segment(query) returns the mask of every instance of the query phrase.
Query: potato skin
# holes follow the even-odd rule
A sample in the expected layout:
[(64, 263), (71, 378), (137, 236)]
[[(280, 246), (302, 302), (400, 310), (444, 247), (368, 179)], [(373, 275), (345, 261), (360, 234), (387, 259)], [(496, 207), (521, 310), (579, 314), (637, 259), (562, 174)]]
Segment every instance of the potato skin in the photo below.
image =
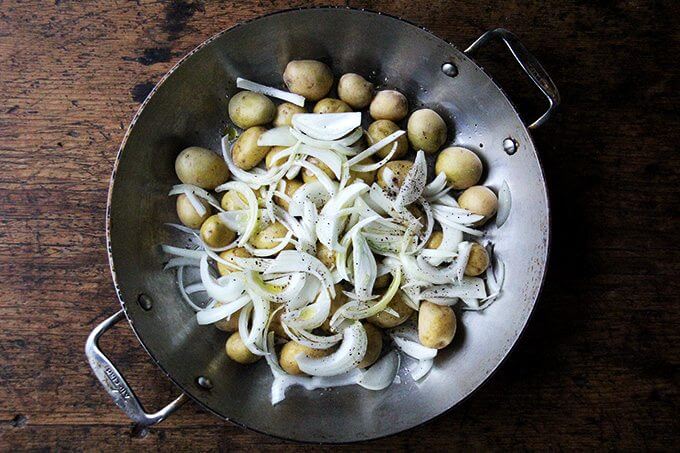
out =
[(483, 170), (483, 164), (477, 155), (471, 150), (461, 147), (454, 146), (446, 148), (440, 152), (436, 160), (435, 169), (435, 174), (445, 173), (448, 182), (451, 187), (455, 189), (466, 189), (476, 184), (481, 177)]
[(300, 369), (297, 361), (297, 357), (299, 354), (303, 354), (311, 358), (320, 358), (329, 354), (331, 350), (316, 350), (300, 344), (294, 341), (288, 341), (283, 347), (280, 354), (279, 362), (284, 371), (293, 375), (300, 375), (304, 374)]
[(381, 328), (391, 328), (402, 324), (407, 321), (413, 312), (413, 309), (406, 305), (403, 299), (403, 295), (400, 289), (389, 303), (388, 307), (396, 311), (400, 317), (396, 317), (384, 311), (382, 311), (366, 319), (369, 322)]
[(199, 215), (185, 194), (181, 194), (177, 197), (176, 204), (176, 209), (178, 217), (181, 223), (190, 228), (200, 228), (203, 223), (211, 214), (211, 205), (205, 200), (199, 198), (199, 202), (206, 208), (206, 213), (202, 216)]
[(317, 247), (316, 256), (327, 268), (332, 270), (335, 266), (335, 259), (336, 255), (334, 251), (328, 248), (323, 244), (321, 242), (317, 242)]
[(352, 112), (352, 108), (348, 104), (341, 100), (333, 98), (324, 98), (317, 102), (313, 109), (313, 113), (321, 114), (332, 113), (341, 113)]
[(350, 106), (355, 109), (362, 109), (369, 105), (373, 97), (374, 85), (358, 74), (354, 73), (346, 73), (339, 80), (337, 89), (339, 97)]
[(244, 196), (239, 192), (235, 190), (231, 189), (226, 192), (222, 197), (220, 204), (222, 208), (227, 211), (240, 210), (247, 209), (247, 202)]
[(434, 231), (427, 242), (425, 247), (428, 249), (438, 249), (441, 244), (443, 240), (443, 233), (440, 231)]
[(294, 114), (301, 113), (306, 113), (306, 111), (303, 107), (287, 102), (285, 102), (277, 106), (275, 115), (273, 121), (273, 127), (292, 126), (292, 118)]
[(383, 342), (382, 334), (380, 329), (369, 323), (363, 323), (367, 336), (367, 349), (364, 357), (358, 365), (358, 368), (366, 368), (375, 363), (378, 359), (382, 350)]
[[(272, 146), (269, 151), (265, 157), (265, 165), (268, 170), (273, 167), (275, 163), (274, 160), (274, 156), (279, 152), (289, 148), (285, 146)], [(283, 164), (289, 157), (282, 157), (276, 160), (276, 164)]]
[(369, 110), (371, 117), (377, 120), (384, 119), (397, 122), (405, 118), (408, 112), (408, 102), (405, 96), (397, 90), (384, 90), (377, 92), (370, 105)]
[[(225, 318), (221, 320), (216, 322), (213, 324), (217, 329), (227, 333), (234, 332), (238, 330), (238, 320), (240, 313), (240, 309), (231, 315), (229, 319)], [(223, 305), (218, 302), (215, 306)]]
[(447, 134), (446, 124), (439, 114), (430, 109), (419, 109), (412, 113), (408, 121), (407, 128), (408, 138), (411, 145), (414, 150), (422, 150), (429, 154), (435, 153), (446, 142)]
[[(390, 120), (383, 119), (375, 121), (369, 125), (366, 136), (367, 135), (368, 142), (371, 146), (400, 129), (397, 124)], [(405, 133), (395, 141), (383, 147), (375, 154), (381, 158), (381, 159), (386, 157), (390, 152), (396, 141), (397, 144), (397, 149), (392, 159), (396, 160), (405, 155), (408, 151), (409, 146), (407, 137)]]
[(427, 347), (438, 349), (442, 349), (450, 344), (456, 332), (456, 319), (455, 314), (451, 307), (438, 305), (424, 300), (420, 305), (418, 316), (418, 332), (420, 343)]
[[(283, 191), (287, 196), (292, 198), (294, 194), (304, 183), (296, 179), (290, 180), (285, 180), (285, 190)], [(275, 203), (283, 208), (283, 209), (288, 210), (289, 206), (289, 202), (275, 194), (274, 199)], [(281, 183), (279, 183), (279, 190), (281, 186)]]
[(257, 146), (257, 139), (268, 129), (262, 127), (256, 126), (248, 129), (239, 137), (232, 150), (232, 157), (235, 165), (244, 170), (250, 170), (259, 164), (264, 158), (270, 150), (270, 146)]
[(243, 364), (251, 364), (262, 358), (262, 356), (256, 355), (246, 348), (238, 332), (234, 332), (227, 341), (225, 347), (227, 356), (238, 363)]
[(475, 225), (481, 225), (485, 223), (496, 214), (498, 207), (498, 199), (495, 193), (490, 189), (484, 186), (472, 186), (465, 190), (458, 198), (458, 202), (461, 207), (470, 211), (475, 214), (481, 215), (485, 218), (475, 223)]
[(465, 270), (465, 275), (470, 276), (477, 276), (483, 273), (488, 268), (490, 260), (488, 253), (484, 247), (477, 243), (473, 243)]
[(236, 237), (235, 233), (226, 226), (220, 219), (218, 215), (213, 215), (205, 220), (200, 229), (200, 237), (209, 247), (224, 247), (231, 243)]
[[(384, 166), (378, 170), (377, 177), (377, 184), (385, 190), (389, 190), (394, 182), (395, 187), (401, 187), (405, 179), (413, 164), (413, 162), (406, 160), (390, 161)], [(394, 174), (391, 180), (386, 180), (386, 169), (391, 170)]]
[(264, 125), (270, 123), (274, 118), (277, 110), (275, 105), (269, 98), (262, 94), (249, 91), (241, 91), (232, 96), (229, 102), (228, 107), (229, 117), (235, 125), (243, 129)]
[(207, 190), (211, 190), (227, 181), (230, 175), (226, 162), (219, 156), (215, 153), (207, 149), (195, 146), (187, 148), (180, 152), (175, 161), (175, 170), (178, 177), (182, 183), (195, 185)]
[[(253, 257), (245, 248), (241, 247), (230, 249), (220, 253), (219, 257), (227, 261), (231, 261), (231, 257), (248, 258)], [(222, 276), (228, 275), (228, 274), (237, 270), (235, 267), (228, 266), (222, 263), (217, 262), (218, 273)]]
[[(284, 225), (277, 221), (268, 225), (263, 229), (256, 233), (249, 241), (254, 247), (261, 249), (271, 249), (281, 244), (274, 239), (284, 238), (288, 232), (287, 228)], [(289, 249), (293, 248), (293, 244), (288, 244), (285, 249)]]
[(283, 81), (291, 92), (301, 95), (309, 100), (316, 101), (325, 97), (331, 89), (333, 82), (333, 76), (329, 67), (321, 62), (313, 60), (293, 60), (288, 63), (283, 74)]

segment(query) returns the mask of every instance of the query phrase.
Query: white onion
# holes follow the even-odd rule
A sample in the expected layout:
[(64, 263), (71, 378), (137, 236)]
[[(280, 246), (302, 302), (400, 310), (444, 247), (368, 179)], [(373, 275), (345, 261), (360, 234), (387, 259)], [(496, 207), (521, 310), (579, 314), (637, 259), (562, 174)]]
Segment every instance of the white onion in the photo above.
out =
[(330, 199), (330, 192), (317, 180), (315, 180), (304, 184), (295, 191), (289, 203), (288, 212), (294, 216), (302, 216), (304, 201), (311, 201), (318, 208), (322, 208), (325, 203)]
[(482, 279), (477, 277), (466, 277), (458, 284), (433, 286), (425, 290), (421, 293), (421, 297), (425, 299), (436, 298), (464, 297), (477, 298), (481, 299), (486, 297), (486, 291), (484, 287), (484, 283)]
[(218, 284), (210, 274), (207, 255), (200, 260), (200, 274), (202, 283), (209, 296), (221, 302), (229, 302), (241, 296), (245, 288), (245, 284), (242, 273), (231, 273), (225, 284)]
[(163, 252), (169, 254), (191, 259), (200, 260), (205, 254), (205, 252), (200, 250), (193, 250), (185, 249), (168, 245), (162, 245), (161, 248)]
[(333, 286), (332, 278), (329, 271), (319, 259), (306, 253), (288, 250), (283, 250), (278, 256), (266, 269), (265, 274), (292, 272), (304, 272), (313, 275), (323, 282), (326, 287), (328, 287), (332, 297), (335, 297), (335, 292)]
[(387, 388), (394, 380), (400, 365), (400, 355), (394, 351), (391, 351), (379, 360), (366, 371), (363, 374), (358, 383), (361, 386), (367, 389), (376, 391)]
[[(398, 130), (384, 138), (360, 153), (348, 160), (346, 164), (349, 168), (350, 167), (358, 163), (371, 156), (387, 145), (398, 139), (398, 138), (406, 133), (402, 130)], [(325, 114), (320, 116), (326, 116)]]
[[(207, 191), (197, 186), (189, 184), (179, 184), (173, 186), (168, 195), (173, 195), (186, 194), (190, 201), (192, 201), (192, 205), (197, 212), (204, 212), (201, 215), (205, 214), (205, 207), (195, 199), (194, 195), (204, 199), (207, 201), (214, 207), (221, 211), (222, 210), (218, 201)], [(200, 205), (200, 209), (197, 209), (198, 205)]]
[(349, 113), (330, 113), (321, 115), (317, 114), (302, 113), (294, 114), (292, 118), (292, 124), (294, 128), (313, 138), (321, 140), (336, 140), (350, 133), (361, 125), (361, 112), (351, 112)]
[(496, 226), (499, 228), (506, 222), (510, 214), (512, 203), (512, 199), (510, 189), (506, 181), (503, 180), (498, 196), (498, 210), (496, 216)]
[(394, 203), (396, 209), (399, 210), (403, 207), (411, 204), (419, 199), (426, 185), (427, 173), (427, 165), (424, 152), (421, 149), (417, 154), (413, 164), (407, 174), (399, 190)]
[[(257, 140), (257, 146), (278, 146), (293, 147), (299, 141), (290, 133), (290, 129), (287, 125), (270, 129), (260, 135)], [(274, 162), (279, 161), (276, 158)], [(278, 156), (278, 152), (276, 156)]]
[(267, 86), (254, 82), (238, 77), (236, 81), (237, 87), (243, 89), (263, 94), (267, 96), (277, 98), (292, 103), (304, 108), (305, 98), (302, 96), (294, 93), (288, 92), (275, 88)]
[(297, 357), (298, 365), (301, 371), (313, 376), (332, 376), (344, 373), (350, 370), (363, 360), (366, 352), (367, 344), (367, 337), (366, 332), (363, 326), (360, 322), (356, 321), (343, 330), (343, 340), (340, 346), (333, 354), (320, 358), (312, 358), (302, 354)]
[(409, 356), (419, 360), (424, 360), (433, 359), (437, 354), (437, 349), (426, 347), (419, 343), (407, 339), (397, 335), (391, 334), (391, 336), (397, 347)]
[(243, 246), (254, 232), (257, 225), (258, 216), (259, 212), (257, 199), (252, 189), (242, 182), (236, 181), (232, 181), (221, 185), (216, 188), (216, 191), (221, 191), (234, 190), (243, 195), (246, 200), (248, 207), (248, 219), (244, 231), (238, 240), (238, 245)]
[(415, 367), (411, 367), (410, 372), (411, 377), (414, 381), (418, 381), (427, 375), (433, 366), (433, 362), (432, 358), (427, 360), (419, 360)]
[(317, 298), (315, 303), (293, 311), (286, 313), (282, 317), (288, 325), (297, 329), (311, 330), (322, 325), (330, 313), (331, 304), (331, 300), (327, 290), (324, 287)]
[(199, 311), (196, 315), (197, 323), (200, 325), (206, 325), (214, 323), (232, 315), (249, 303), (250, 303), (251, 299), (249, 295), (246, 295), (226, 304), (214, 306), (214, 307)]
[(356, 172), (370, 172), (378, 170), (390, 161), (396, 152), (398, 148), (398, 144), (394, 143), (389, 153), (381, 160), (377, 162), (370, 164), (362, 164), (356, 163), (351, 166), (352, 170)]
[(353, 246), (353, 253), (354, 287), (359, 300), (367, 300), (371, 297), (377, 273), (377, 265), (372, 252), (365, 238), (358, 231), (353, 234), (352, 240)]
[(426, 185), (423, 192), (422, 196), (428, 199), (434, 196), (447, 189), (447, 179), (445, 173), (441, 172), (435, 177), (433, 181)]

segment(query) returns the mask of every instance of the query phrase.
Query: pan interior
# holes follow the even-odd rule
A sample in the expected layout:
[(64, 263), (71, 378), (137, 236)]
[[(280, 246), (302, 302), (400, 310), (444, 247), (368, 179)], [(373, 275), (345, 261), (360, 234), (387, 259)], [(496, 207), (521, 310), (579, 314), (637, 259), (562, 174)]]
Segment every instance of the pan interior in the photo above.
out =
[[(126, 313), (141, 342), (166, 373), (192, 397), (217, 415), (269, 434), (302, 441), (343, 442), (380, 437), (415, 426), (451, 408), (478, 387), (500, 363), (519, 336), (531, 312), (543, 278), (548, 242), (548, 211), (543, 175), (531, 140), (512, 106), (491, 79), (455, 48), (426, 31), (398, 19), (374, 13), (345, 9), (309, 9), (273, 14), (230, 29), (207, 43), (183, 61), (160, 85), (137, 117), (120, 156), (111, 195), (110, 241), (114, 278)], [(236, 93), (235, 78), (239, 76), (272, 86), (282, 86), (282, 72), (289, 59), (319, 59), (330, 65), (337, 77), (346, 72), (359, 72), (380, 87), (395, 88), (405, 93), (413, 109), (424, 105), (439, 112), (449, 125), (449, 142), (473, 148), (481, 156), (486, 168), (484, 183), (498, 190), (503, 179), (510, 185), (514, 205), (509, 219), (500, 231), (490, 227), (487, 239), (493, 241), (508, 270), (503, 297), (484, 313), (465, 312), (460, 316), (458, 333), (453, 345), (441, 352), (430, 375), (417, 385), (409, 377), (381, 392), (371, 392), (356, 386), (311, 392), (298, 388), (289, 389), (287, 399), (273, 408), (270, 403), (271, 374), (263, 360), (248, 368), (228, 361), (224, 352), (225, 334), (210, 326), (197, 326), (193, 312), (181, 299), (173, 272), (161, 271), (166, 258), (157, 247), (163, 243), (182, 244), (182, 238), (162, 225), (176, 220), (174, 200), (166, 195), (175, 182), (174, 158), (186, 146), (197, 145), (219, 150), (219, 141), (227, 121), (228, 96)], [(143, 311), (135, 302), (141, 293), (150, 295), (155, 303), (150, 311)], [(510, 136), (520, 145), (512, 157), (503, 152), (503, 141)], [(215, 386), (209, 391), (196, 386), (197, 376), (208, 376)], [(444, 62), (456, 65), (459, 75), (450, 78), (440, 70)]]

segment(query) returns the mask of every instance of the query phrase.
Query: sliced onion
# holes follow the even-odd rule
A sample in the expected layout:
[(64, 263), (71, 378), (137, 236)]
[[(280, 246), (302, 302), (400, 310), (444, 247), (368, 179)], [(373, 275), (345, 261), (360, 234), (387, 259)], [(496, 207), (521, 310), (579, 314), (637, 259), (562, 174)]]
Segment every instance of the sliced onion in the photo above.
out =
[(458, 244), (458, 255), (455, 261), (453, 271), (455, 275), (456, 280), (460, 281), (464, 278), (464, 273), (468, 263), (473, 243), (465, 241)]
[(351, 167), (356, 164), (371, 156), (387, 145), (398, 139), (398, 138), (406, 133), (402, 130), (398, 130), (379, 141), (365, 150), (361, 152), (347, 161), (346, 166)]
[(200, 325), (205, 325), (212, 324), (232, 315), (249, 303), (250, 303), (251, 299), (249, 295), (245, 295), (228, 303), (199, 311), (196, 315), (197, 323)]
[(243, 195), (246, 200), (248, 207), (248, 220), (244, 231), (238, 241), (238, 245), (243, 246), (254, 232), (257, 225), (259, 211), (257, 199), (252, 189), (242, 182), (236, 181), (231, 182), (228, 182), (216, 188), (216, 191), (234, 190)]
[[(197, 186), (189, 184), (179, 184), (173, 186), (168, 195), (173, 195), (186, 194), (190, 201), (195, 198), (194, 195), (206, 200), (214, 207), (221, 211), (222, 210), (218, 201), (207, 191)], [(194, 205), (195, 202), (199, 205), (202, 210), (203, 214), (205, 213), (205, 207), (197, 200), (191, 204), (198, 213), (201, 209), (197, 209), (197, 205)]]
[(498, 210), (496, 216), (496, 226), (499, 228), (506, 222), (510, 214), (512, 203), (512, 199), (510, 189), (506, 181), (503, 180), (501, 187), (499, 191), (498, 200)]
[(193, 310), (197, 312), (203, 309), (200, 307), (194, 303), (185, 290), (184, 286), (183, 275), (184, 267), (177, 267), (176, 278), (177, 284), (181, 295), (184, 300)]
[(290, 133), (298, 140), (303, 143), (317, 148), (326, 149), (330, 149), (335, 151), (342, 155), (352, 155), (356, 153), (346, 144), (351, 144), (357, 141), (363, 135), (363, 131), (361, 128), (357, 128), (353, 133), (339, 140), (319, 140), (311, 137), (293, 128), (290, 128)]
[(330, 150), (317, 148), (306, 145), (301, 145), (299, 148), (299, 153), (314, 157), (331, 169), (336, 178), (340, 179), (342, 175), (342, 171), (343, 159), (336, 153)]
[(169, 254), (191, 259), (200, 260), (205, 254), (205, 252), (200, 250), (193, 250), (185, 249), (168, 245), (162, 245), (161, 248), (163, 252)]
[[(286, 308), (289, 310), (293, 310), (301, 308), (315, 300), (317, 297), (321, 288), (321, 281), (315, 278), (306, 278), (301, 290), (300, 290), (297, 296), (290, 298), (286, 304)], [(303, 272), (302, 275), (307, 276)]]
[(331, 195), (331, 196), (335, 196), (337, 189), (337, 185), (330, 179), (326, 173), (317, 166), (307, 161), (297, 161), (295, 165), (308, 169), (326, 189)]
[(366, 184), (357, 182), (343, 189), (325, 205), (321, 212), (316, 228), (316, 233), (320, 242), (330, 249), (336, 251), (342, 251), (338, 241), (338, 236), (342, 227), (341, 220), (341, 216), (337, 215), (339, 211), (353, 203), (356, 198), (369, 189)]
[[(444, 224), (442, 226), (442, 233), (443, 235), (441, 244), (436, 250), (443, 252), (453, 253), (457, 256), (458, 245), (462, 242), (464, 237), (462, 231)], [(438, 258), (434, 257), (430, 259), (430, 263), (436, 266), (441, 264), (448, 259), (444, 258)]]
[(267, 249), (262, 249), (254, 247), (247, 243), (244, 244), (244, 248), (252, 255), (258, 257), (268, 257), (273, 256), (277, 254), (284, 249), (290, 244), (293, 237), (293, 233), (289, 230), (281, 241), (275, 247)]
[(423, 192), (422, 196), (428, 199), (441, 192), (447, 189), (447, 182), (446, 173), (440, 172), (434, 179), (433, 181), (427, 184)]
[(433, 205), (433, 212), (437, 218), (442, 223), (455, 223), (463, 225), (471, 225), (484, 218), (484, 216), (472, 213), (462, 208), (456, 208), (440, 205)]
[(291, 155), (285, 164), (273, 167), (264, 173), (259, 175), (243, 170), (234, 164), (231, 151), (231, 145), (227, 137), (222, 137), (222, 154), (231, 174), (235, 180), (243, 182), (256, 189), (266, 185), (276, 184), (280, 179), (284, 177), (291, 168), (293, 161), (293, 155)]
[(171, 223), (165, 223), (166, 226), (173, 228), (185, 233), (190, 234), (195, 234), (199, 232), (199, 230), (190, 228), (183, 225)]
[(304, 184), (295, 191), (289, 204), (288, 212), (294, 216), (301, 216), (303, 211), (303, 206), (305, 201), (311, 201), (318, 208), (322, 208), (326, 202), (330, 199), (331, 193), (317, 180), (315, 180)]
[(364, 306), (350, 306), (346, 304), (344, 309), (340, 308), (336, 311), (341, 311), (341, 315), (345, 318), (350, 319), (363, 319), (374, 315), (386, 309), (391, 301), (399, 290), (402, 275), (401, 271), (398, 267), (394, 272), (392, 281), (385, 292), (381, 299), (374, 304), (368, 307)]
[(414, 381), (418, 381), (427, 375), (433, 366), (433, 362), (432, 358), (427, 360), (419, 360), (415, 367), (411, 367), (410, 372), (411, 377)]
[(356, 367), (363, 359), (365, 355), (367, 347), (367, 337), (366, 332), (363, 326), (360, 322), (356, 321), (349, 326), (343, 329), (343, 340), (337, 351), (330, 355), (320, 358), (312, 358), (302, 354), (297, 357), (297, 360), (300, 370), (312, 376), (332, 376), (342, 374)]
[(352, 235), (353, 251), (353, 268), (354, 274), (353, 282), (358, 299), (364, 301), (370, 299), (372, 294), (373, 288), (377, 274), (377, 265), (372, 252), (364, 236), (358, 230)]
[(200, 260), (192, 258), (181, 257), (177, 257), (169, 260), (164, 267), (163, 270), (166, 270), (177, 267), (186, 267), (184, 266), (198, 267), (200, 264)]
[(305, 98), (302, 96), (294, 93), (288, 92), (275, 88), (267, 86), (238, 77), (236, 81), (237, 87), (243, 89), (263, 94), (267, 96), (277, 98), (292, 103), (304, 108)]
[(317, 298), (315, 303), (287, 313), (281, 317), (288, 325), (297, 329), (311, 330), (322, 325), (330, 313), (331, 301), (328, 292), (324, 287)]
[(394, 143), (389, 153), (381, 160), (377, 162), (370, 164), (359, 164), (359, 163), (352, 165), (351, 169), (356, 172), (368, 172), (377, 171), (390, 161), (396, 152), (398, 148), (398, 143)]
[(330, 290), (331, 297), (335, 297), (332, 278), (329, 270), (319, 259), (306, 253), (288, 250), (283, 250), (278, 256), (266, 269), (265, 274), (292, 272), (304, 272), (313, 275), (321, 281)]
[(229, 302), (236, 299), (242, 295), (245, 289), (245, 283), (242, 274), (238, 272), (230, 274), (228, 279), (225, 279), (224, 284), (218, 284), (210, 274), (207, 255), (200, 260), (200, 274), (202, 283), (209, 296), (220, 302)]
[(397, 210), (401, 210), (402, 207), (407, 206), (411, 204), (420, 198), (425, 187), (427, 178), (427, 165), (424, 152), (421, 149), (417, 154), (415, 159), (400, 188), (394, 203)]
[(299, 330), (288, 326), (286, 322), (282, 321), (281, 325), (288, 336), (294, 341), (310, 348), (318, 350), (323, 350), (331, 348), (342, 340), (342, 334), (337, 334), (330, 336), (320, 336), (304, 330)]
[(407, 339), (397, 335), (391, 334), (391, 336), (397, 347), (406, 354), (418, 360), (424, 360), (433, 359), (437, 354), (437, 349), (426, 347), (419, 343)]
[(364, 373), (358, 383), (361, 386), (367, 389), (375, 391), (385, 389), (394, 381), (400, 366), (400, 356), (395, 350), (391, 351), (379, 360)]
[[(290, 133), (290, 129), (287, 125), (270, 129), (260, 135), (257, 140), (257, 146), (278, 146), (293, 147), (299, 141)], [(276, 158), (275, 162), (279, 160)]]
[(311, 137), (320, 140), (336, 140), (350, 133), (361, 125), (361, 112), (351, 112), (347, 113), (332, 113), (326, 114), (302, 113), (294, 114), (292, 118), (292, 123), (293, 127)]
[(477, 277), (466, 277), (457, 285), (443, 285), (433, 286), (425, 290), (421, 293), (421, 297), (425, 299), (436, 298), (460, 298), (464, 297), (469, 298), (476, 298), (481, 299), (486, 297), (486, 292), (483, 280)]

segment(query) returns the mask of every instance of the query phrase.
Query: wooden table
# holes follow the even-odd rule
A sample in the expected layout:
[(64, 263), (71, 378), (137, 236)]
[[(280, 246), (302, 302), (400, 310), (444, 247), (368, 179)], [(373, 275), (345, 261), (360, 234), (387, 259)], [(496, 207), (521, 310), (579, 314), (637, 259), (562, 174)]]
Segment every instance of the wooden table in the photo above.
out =
[[(560, 112), (534, 136), (545, 163), (554, 216), (554, 242), (546, 290), (525, 335), (510, 358), (484, 388), (457, 409), (422, 427), (360, 447), (387, 449), (678, 449), (678, 403), (680, 248), (678, 243), (679, 193), (678, 114), (679, 2), (586, 2), (410, 1), (345, 3), (379, 10), (409, 18), (463, 48), (486, 29), (502, 26), (514, 31), (548, 69), (564, 97)], [(158, 1), (76, 2), (0, 2), (0, 375), (0, 449), (216, 449), (227, 450), (303, 448), (226, 424), (190, 403), (172, 417), (147, 433), (137, 433), (91, 375), (82, 353), (85, 338), (94, 325), (117, 309), (105, 252), (104, 215), (109, 176), (119, 143), (136, 109), (152, 87), (181, 56), (217, 31), (273, 10), (307, 4), (293, 1), (217, 2)], [(122, 324), (103, 342), (149, 407), (162, 405), (178, 392), (146, 357), (127, 325)], [(479, 56), (515, 100), (539, 99), (500, 45)], [(494, 65), (492, 55), (505, 55)]]

